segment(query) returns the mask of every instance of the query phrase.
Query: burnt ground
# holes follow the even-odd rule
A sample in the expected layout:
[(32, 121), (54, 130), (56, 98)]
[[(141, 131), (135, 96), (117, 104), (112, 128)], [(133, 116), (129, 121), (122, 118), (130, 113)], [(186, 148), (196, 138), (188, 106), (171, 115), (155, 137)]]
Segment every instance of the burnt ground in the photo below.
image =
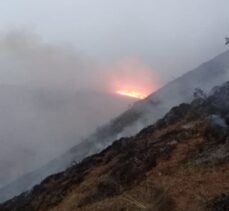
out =
[(215, 87), (210, 96), (199, 96), (190, 104), (182, 104), (173, 108), (160, 120), (154, 124), (144, 129), (134, 137), (120, 139), (101, 152), (85, 159), (81, 162), (70, 167), (63, 172), (48, 177), (40, 184), (34, 187), (30, 192), (26, 192), (0, 205), (0, 211), (44, 211), (96, 210), (153, 210), (157, 211), (184, 210), (229, 211), (228, 195), (229, 191), (229, 83), (225, 83), (222, 87)]

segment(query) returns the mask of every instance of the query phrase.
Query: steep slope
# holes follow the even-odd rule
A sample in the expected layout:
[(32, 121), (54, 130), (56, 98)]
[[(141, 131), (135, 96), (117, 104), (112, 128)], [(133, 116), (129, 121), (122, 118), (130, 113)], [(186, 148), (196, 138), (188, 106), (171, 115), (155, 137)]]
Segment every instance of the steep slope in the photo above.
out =
[(169, 83), (165, 86), (145, 99), (134, 104), (134, 106), (115, 119), (105, 126), (100, 128), (96, 132), (68, 151), (62, 156), (42, 168), (31, 174), (26, 175), (3, 189), (0, 192), (5, 194), (0, 194), (0, 200), (4, 200), (23, 191), (28, 189), (33, 185), (39, 182), (41, 178), (43, 178), (51, 173), (61, 171), (70, 166), (73, 161), (77, 162), (89, 155), (99, 151), (110, 144), (114, 140), (124, 136), (132, 136), (148, 125), (153, 123), (168, 111), (171, 107), (183, 102), (190, 102), (192, 99), (192, 94), (195, 88), (198, 87), (207, 91), (212, 87), (221, 83), (229, 79), (229, 51), (226, 52), (203, 64), (199, 67), (191, 71), (179, 78)]
[(213, 89), (208, 97), (203, 94), (198, 96), (189, 104), (183, 103), (173, 108), (161, 119), (151, 126), (144, 129), (134, 137), (120, 139), (98, 154), (93, 155), (74, 165), (63, 172), (48, 177), (41, 184), (34, 187), (31, 192), (26, 192), (0, 206), (1, 211), (45, 211), (100, 210), (144, 210), (167, 211), (172, 210), (221, 211), (229, 209), (229, 110), (229, 81), (221, 86)]
[[(129, 104), (135, 102), (130, 98), (126, 98), (115, 94), (84, 91), (78, 92), (67, 90), (51, 90), (32, 87), (5, 85), (0, 85), (0, 148), (0, 187), (11, 182), (20, 176), (26, 173), (37, 169), (51, 160), (59, 156), (75, 144), (80, 141), (80, 137), (85, 136), (94, 131), (98, 126), (110, 121), (110, 119), (116, 116), (121, 112), (126, 110)], [(39, 181), (47, 175), (36, 175)], [(104, 104), (108, 105), (106, 109), (102, 108)], [(20, 183), (22, 187), (24, 183)], [(14, 191), (17, 189), (15, 185)]]

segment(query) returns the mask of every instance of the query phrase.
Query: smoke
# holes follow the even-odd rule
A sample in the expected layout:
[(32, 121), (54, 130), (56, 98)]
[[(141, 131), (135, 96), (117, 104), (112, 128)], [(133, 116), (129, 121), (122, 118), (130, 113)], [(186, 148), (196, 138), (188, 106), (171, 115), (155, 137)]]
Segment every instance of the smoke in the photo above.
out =
[(122, 61), (114, 63), (98, 63), (78, 52), (74, 47), (67, 45), (60, 46), (47, 43), (38, 35), (29, 31), (23, 30), (15, 30), (7, 33), (0, 33), (0, 113), (1, 117), (0, 122), (0, 166), (1, 170), (0, 177), (0, 186), (5, 184), (19, 176), (40, 166), (64, 152), (81, 141), (83, 137), (87, 137), (91, 133), (99, 126), (104, 124), (127, 109), (135, 100), (119, 96), (115, 94), (116, 89), (121, 88), (137, 89), (139, 91), (149, 93), (156, 88), (156, 80), (150, 68), (140, 62), (137, 58), (125, 59)]
[[(1, 172), (0, 177), (2, 185), (22, 174), (35, 168), (53, 158), (80, 140), (80, 137), (85, 135), (95, 128), (97, 120), (100, 125), (104, 121), (108, 121), (114, 114), (108, 115), (108, 112), (99, 118), (97, 114), (93, 114), (93, 105), (91, 105), (92, 111), (87, 114), (90, 108), (81, 109), (88, 103), (92, 103), (96, 107), (98, 103), (91, 93), (81, 93), (86, 87), (93, 86), (93, 82), (89, 83), (90, 77), (87, 77), (92, 66), (89, 60), (85, 61), (79, 54), (72, 49), (51, 45), (44, 43), (40, 37), (34, 34), (23, 31), (12, 31), (1, 35), (0, 42), (0, 82), (1, 86), (0, 95), (1, 100), (0, 105), (0, 112), (1, 116), (0, 125), (0, 138), (1, 142), (0, 157), (0, 164)], [(97, 96), (102, 101), (106, 101), (104, 96)], [(116, 112), (123, 108), (117, 108)], [(102, 112), (98, 110), (99, 115)]]
[(154, 73), (157, 72), (150, 67), (145, 64), (143, 64), (138, 58), (134, 57), (130, 57), (130, 58), (123, 59), (120, 61), (108, 65), (104, 65), (101, 69), (106, 70), (106, 77), (110, 83), (106, 85), (108, 86), (106, 87), (110, 87), (110, 90), (116, 90), (135, 91), (143, 94), (147, 96), (159, 88), (160, 84), (160, 82), (158, 76)]
[[(164, 83), (172, 80), (224, 50), (223, 37), (228, 34), (228, 1), (198, 0), (190, 1), (176, 0), (178, 2), (121, 0), (113, 1), (102, 0), (94, 1), (62, 1), (46, 0), (36, 1), (22, 0), (12, 6), (12, 1), (1, 1), (2, 11), (0, 21), (0, 27), (4, 29), (12, 26), (21, 27), (32, 25), (35, 29), (36, 33), (26, 30), (12, 30), (0, 33), (0, 146), (0, 186), (31, 170), (35, 169), (78, 143), (99, 126), (104, 124), (125, 110), (129, 107), (135, 100), (114, 95), (116, 90), (135, 91), (147, 95), (155, 91)], [(228, 63), (228, 54), (217, 64), (211, 63), (208, 67), (200, 68), (200, 74), (188, 75), (177, 83), (171, 83), (154, 96), (149, 98), (143, 108), (145, 115), (141, 120), (133, 123), (117, 134), (117, 138), (124, 136), (131, 136), (166, 113), (171, 107), (181, 102), (189, 100), (194, 88), (199, 87), (207, 89), (227, 79), (223, 73), (224, 67), (218, 64)], [(58, 45), (54, 43), (67, 42), (72, 43)]]
[(214, 114), (210, 116), (209, 119), (213, 127), (226, 128), (228, 127), (224, 119), (218, 115)]
[(8, 84), (32, 86), (60, 89), (74, 89), (76, 90), (83, 87), (87, 83), (89, 71), (92, 68), (89, 59), (85, 62), (81, 56), (74, 51), (74, 49), (51, 45), (44, 43), (40, 37), (34, 34), (24, 31), (12, 31), (2, 35), (0, 41), (0, 52), (1, 84)]

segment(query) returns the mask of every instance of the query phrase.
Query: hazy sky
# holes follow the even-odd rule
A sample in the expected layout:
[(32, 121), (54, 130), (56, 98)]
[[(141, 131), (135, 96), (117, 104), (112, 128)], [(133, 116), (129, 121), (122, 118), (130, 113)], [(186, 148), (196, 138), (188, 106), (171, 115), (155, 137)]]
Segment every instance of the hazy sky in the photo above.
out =
[(44, 41), (63, 45), (74, 46), (76, 51), (103, 65), (107, 64), (109, 65), (130, 58), (135, 58), (138, 62), (150, 67), (154, 73), (158, 75), (163, 82), (171, 80), (208, 59), (227, 49), (224, 45), (224, 37), (229, 34), (229, 0), (119, 0), (8, 0), (0, 0), (0, 28), (2, 32), (18, 29), (25, 29), (41, 36)]

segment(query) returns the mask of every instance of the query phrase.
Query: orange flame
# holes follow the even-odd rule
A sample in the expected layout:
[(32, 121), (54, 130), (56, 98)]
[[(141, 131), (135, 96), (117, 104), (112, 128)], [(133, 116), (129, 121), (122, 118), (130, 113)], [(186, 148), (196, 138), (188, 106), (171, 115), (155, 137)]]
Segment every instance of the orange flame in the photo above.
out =
[(111, 65), (105, 66), (103, 67), (107, 74), (101, 74), (105, 78), (102, 80), (108, 82), (107, 86), (109, 90), (109, 92), (114, 93), (121, 95), (126, 96), (137, 99), (143, 99), (147, 97), (151, 93), (155, 91), (159, 86), (159, 80), (152, 69), (146, 65), (142, 63), (136, 58), (128, 58), (123, 60), (122, 60)]
[(135, 98), (139, 99), (143, 99), (147, 96), (143, 94), (135, 91), (130, 91), (118, 90), (120, 91), (116, 91), (116, 93), (122, 95)]

